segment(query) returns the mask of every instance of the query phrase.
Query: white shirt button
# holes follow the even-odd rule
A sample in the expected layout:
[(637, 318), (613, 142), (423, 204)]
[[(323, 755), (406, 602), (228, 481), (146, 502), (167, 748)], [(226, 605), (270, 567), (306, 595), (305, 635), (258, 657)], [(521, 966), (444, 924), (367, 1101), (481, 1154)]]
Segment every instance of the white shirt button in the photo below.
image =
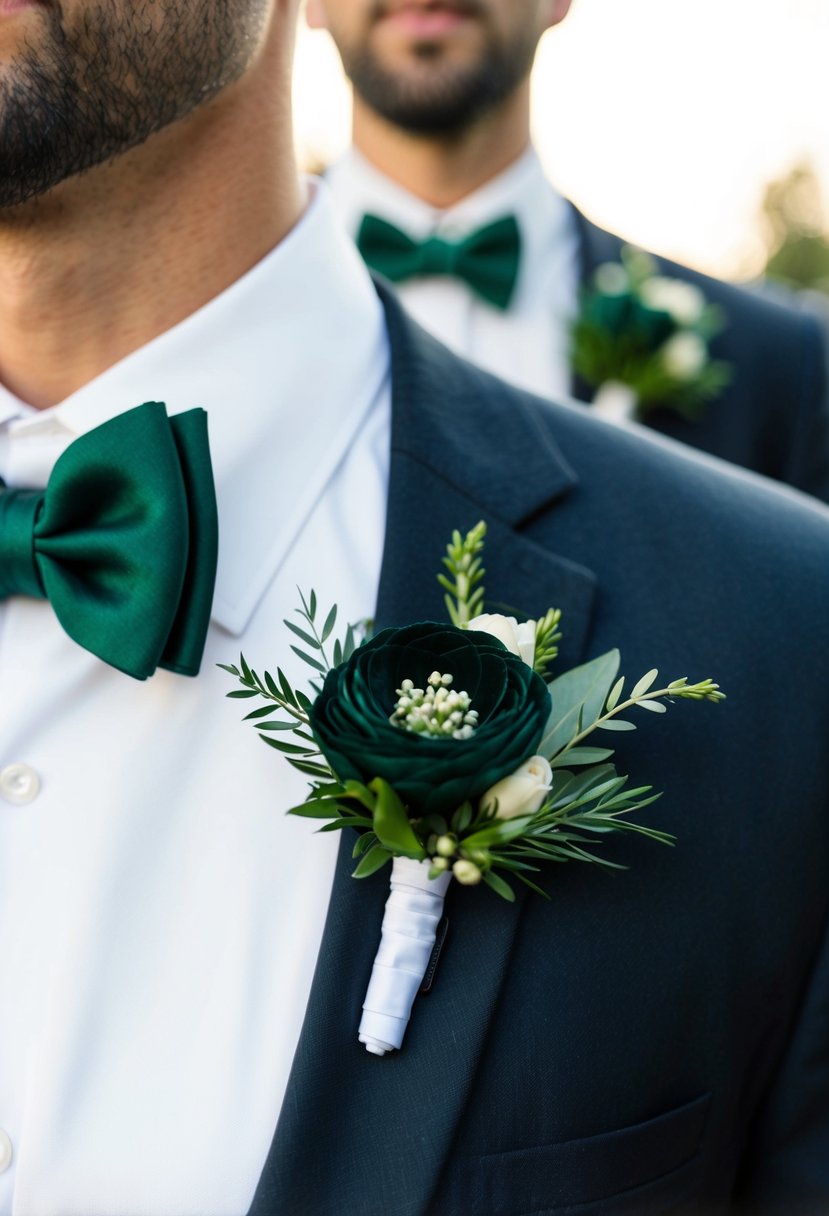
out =
[(0, 1174), (8, 1169), (11, 1164), (13, 1153), (11, 1140), (6, 1132), (0, 1127)]
[(6, 801), (13, 804), (21, 805), (31, 802), (37, 795), (40, 789), (40, 779), (36, 771), (28, 765), (21, 763), (13, 763), (0, 770), (0, 796)]

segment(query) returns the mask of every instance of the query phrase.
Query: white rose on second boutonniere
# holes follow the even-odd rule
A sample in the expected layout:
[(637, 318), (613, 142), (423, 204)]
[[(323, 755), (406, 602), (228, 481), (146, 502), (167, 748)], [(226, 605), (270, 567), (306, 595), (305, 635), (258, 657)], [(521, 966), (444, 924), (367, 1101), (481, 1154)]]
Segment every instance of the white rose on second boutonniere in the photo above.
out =
[(494, 816), (499, 819), (509, 819), (521, 815), (534, 814), (543, 805), (552, 786), (552, 769), (548, 760), (542, 755), (535, 755), (527, 760), (512, 774), (493, 785), (480, 799), (481, 810), (491, 809), (495, 805)]
[(487, 633), (501, 641), (510, 652), (518, 656), (532, 668), (535, 660), (536, 634), (536, 623), (533, 619), (519, 624), (516, 617), (485, 613), (477, 616), (468, 622), (467, 628)]

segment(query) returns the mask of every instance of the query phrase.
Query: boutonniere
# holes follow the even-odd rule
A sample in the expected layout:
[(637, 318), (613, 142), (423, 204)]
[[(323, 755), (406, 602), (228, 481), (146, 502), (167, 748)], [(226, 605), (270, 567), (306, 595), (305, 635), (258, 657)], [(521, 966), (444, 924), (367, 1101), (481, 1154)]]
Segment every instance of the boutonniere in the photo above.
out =
[(482, 581), (485, 526), (482, 521), (465, 536), (453, 534), (439, 577), (451, 623), (423, 622), (384, 630), (360, 642), (353, 627), (331, 644), (338, 614), (335, 606), (322, 620), (315, 595), (301, 596), (300, 623), (284, 622), (299, 643), (291, 647), (314, 671), (309, 693), (293, 688), (281, 669), (260, 677), (241, 656), (240, 665), (220, 665), (242, 685), (227, 696), (266, 702), (245, 715), (264, 740), (311, 780), (307, 798), (288, 813), (324, 821), (321, 831), (356, 829), (354, 878), (364, 878), (391, 863), (390, 890), (358, 1035), (369, 1051), (381, 1055), (401, 1046), (413, 1002), (428, 968), (448, 886), (453, 879), (463, 888), (484, 884), (505, 900), (514, 901), (514, 881), (546, 895), (532, 878), (545, 863), (576, 861), (623, 869), (600, 851), (604, 841), (615, 832), (637, 833), (660, 843), (674, 843), (671, 835), (628, 818), (657, 799), (649, 786), (630, 787), (611, 761), (614, 750), (594, 743), (593, 733), (635, 730), (628, 713), (636, 708), (662, 713), (673, 699), (720, 701), (724, 696), (709, 678), (693, 684), (680, 677), (660, 687), (653, 669), (626, 691), (617, 650), (551, 678), (560, 638), (561, 612), (552, 608), (534, 622), (485, 613)]
[(668, 407), (693, 421), (731, 379), (730, 363), (710, 358), (709, 342), (725, 326), (721, 310), (707, 302), (701, 290), (690, 283), (658, 274), (652, 257), (640, 250), (625, 245), (620, 261), (600, 264), (582, 295), (580, 310), (571, 330), (571, 360), (575, 371), (595, 392), (593, 408), (603, 415), (616, 421), (644, 417), (653, 406)]

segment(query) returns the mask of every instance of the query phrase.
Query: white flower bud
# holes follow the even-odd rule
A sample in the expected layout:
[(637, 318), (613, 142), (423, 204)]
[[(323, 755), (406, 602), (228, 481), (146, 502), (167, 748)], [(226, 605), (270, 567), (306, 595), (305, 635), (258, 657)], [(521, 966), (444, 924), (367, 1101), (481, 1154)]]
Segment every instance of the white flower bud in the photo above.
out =
[(662, 276), (654, 276), (642, 283), (639, 294), (644, 304), (650, 308), (666, 312), (680, 325), (693, 325), (698, 321), (705, 308), (705, 299), (701, 290), (692, 284)]
[(627, 272), (622, 265), (617, 262), (607, 262), (599, 265), (596, 269), (594, 276), (594, 282), (598, 291), (605, 295), (620, 295), (629, 289), (630, 284)]
[(468, 629), (487, 633), (501, 641), (510, 652), (518, 656), (531, 667), (534, 663), (536, 622), (531, 620), (519, 624), (515, 617), (485, 613), (475, 617), (467, 625)]
[(670, 338), (664, 345), (661, 352), (663, 364), (670, 375), (681, 381), (691, 380), (701, 372), (705, 366), (708, 356), (705, 342), (696, 333), (679, 333)]
[(464, 859), (459, 859), (454, 864), (452, 868), (453, 873), (458, 882), (464, 885), (474, 885), (480, 882), (482, 877), (482, 872), (478, 866), (472, 861)]
[(437, 838), (436, 847), (436, 852), (443, 857), (451, 857), (455, 854), (456, 850), (457, 841), (455, 837), (451, 835), (443, 835)]
[(497, 799), (496, 819), (508, 819), (521, 815), (534, 813), (542, 806), (552, 785), (552, 769), (547, 759), (539, 754), (527, 760), (511, 775), (502, 779), (494, 785), (481, 797), (480, 804), (483, 811), (491, 810)]

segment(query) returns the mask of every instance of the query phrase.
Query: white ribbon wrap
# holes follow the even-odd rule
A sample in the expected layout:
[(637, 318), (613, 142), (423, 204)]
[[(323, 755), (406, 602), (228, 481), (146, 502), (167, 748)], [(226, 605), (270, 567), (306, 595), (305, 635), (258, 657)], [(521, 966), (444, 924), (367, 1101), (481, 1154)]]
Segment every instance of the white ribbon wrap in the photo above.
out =
[(443, 912), (444, 898), (452, 876), (450, 870), (434, 879), (429, 879), (430, 862), (398, 857), (392, 860), (391, 892), (386, 902), (380, 941), (366, 995), (359, 1030), (359, 1039), (373, 1055), (382, 1055), (401, 1046), (415, 997), (423, 981), (436, 938), (436, 931)]
[(625, 424), (635, 419), (637, 403), (636, 394), (631, 387), (619, 381), (610, 380), (603, 383), (599, 388), (592, 403), (591, 409), (606, 420), (618, 424)]

